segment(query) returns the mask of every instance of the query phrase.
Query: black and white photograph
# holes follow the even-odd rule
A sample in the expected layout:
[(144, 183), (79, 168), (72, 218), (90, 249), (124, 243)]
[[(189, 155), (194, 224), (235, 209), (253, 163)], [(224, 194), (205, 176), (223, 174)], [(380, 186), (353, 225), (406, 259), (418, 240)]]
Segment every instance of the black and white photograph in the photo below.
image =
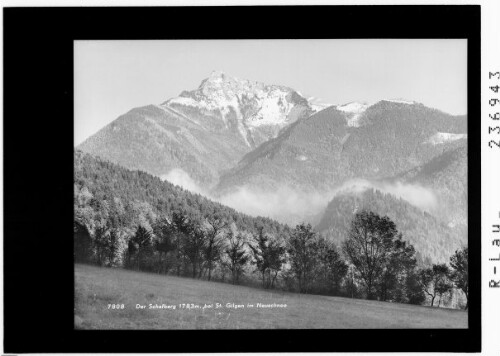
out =
[(395, 353), (497, 353), (500, 279), (499, 132), (500, 85), (498, 1), (471, 0), (470, 4), (436, 3), (407, 5), (364, 0), (352, 4), (334, 0), (315, 0), (311, 5), (299, 0), (145, 0), (142, 4), (129, 0), (73, 0), (33, 5), (21, 0), (5, 0), (2, 6), (3, 82), (0, 169), (1, 245), (0, 352), (7, 354), (188, 353)]
[(290, 329), (468, 328), (467, 39), (333, 39), (329, 40), (175, 40), (141, 41), (74, 41), (75, 132), (74, 212), (75, 304), (74, 327), (78, 329)]

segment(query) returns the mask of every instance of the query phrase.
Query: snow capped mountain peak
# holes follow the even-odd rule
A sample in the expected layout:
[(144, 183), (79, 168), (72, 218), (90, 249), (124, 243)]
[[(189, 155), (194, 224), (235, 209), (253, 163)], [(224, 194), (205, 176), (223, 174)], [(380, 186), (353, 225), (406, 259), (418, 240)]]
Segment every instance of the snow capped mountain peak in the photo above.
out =
[(260, 97), (264, 96), (265, 92), (278, 86), (269, 86), (260, 82), (237, 78), (229, 75), (222, 71), (217, 70), (212, 72), (209, 77), (203, 80), (197, 90), (190, 92), (183, 92), (180, 96), (194, 96), (198, 99), (202, 99), (209, 102), (214, 101), (218, 103), (222, 98), (223, 102), (227, 100), (231, 101), (240, 99), (244, 96), (251, 97)]
[(231, 78), (224, 73), (225, 72), (215, 70), (210, 73), (210, 74), (206, 79), (201, 82), (200, 87), (201, 88), (206, 85), (208, 84), (212, 84), (221, 83), (227, 79)]
[[(311, 96), (312, 97), (308, 97), (307, 100), (314, 112), (318, 112), (328, 107), (332, 106), (332, 104), (324, 102), (322, 99)], [(300, 92), (296, 92), (300, 95), (303, 96)]]
[(206, 87), (213, 89), (214, 87), (221, 86), (234, 86), (235, 84), (239, 84), (239, 86), (244, 86), (245, 80), (233, 77), (220, 70), (213, 70), (208, 77), (201, 82), (199, 89)]
[[(222, 121), (225, 129), (232, 130), (236, 129), (247, 146), (252, 147), (276, 136), (282, 128), (302, 117), (306, 117), (333, 105), (324, 102), (320, 99), (315, 97), (308, 97), (295, 90), (285, 86), (265, 84), (261, 82), (234, 77), (220, 70), (214, 70), (201, 83), (197, 89), (189, 91), (183, 91), (180, 95), (165, 102), (160, 106), (180, 115), (217, 118)], [(347, 125), (351, 127), (359, 127), (364, 124), (363, 119), (366, 110), (375, 104), (383, 102), (391, 102), (403, 104), (416, 104), (416, 102), (400, 99), (386, 99), (371, 103), (355, 101), (333, 107), (344, 113)], [(206, 120), (195, 120), (199, 125), (206, 126), (211, 125)]]
[(265, 136), (269, 136), (266, 140), (277, 135), (280, 129), (294, 121), (312, 109), (307, 99), (292, 89), (287, 87), (275, 85), (267, 85), (260, 82), (233, 77), (219, 70), (215, 70), (204, 80), (196, 90), (182, 92), (179, 97), (168, 100), (161, 106), (182, 111), (188, 108), (194, 108), (203, 114), (221, 118), (226, 128), (236, 127), (247, 145), (251, 146), (262, 140), (262, 133), (258, 133), (256, 138), (254, 132), (264, 125)]
[(368, 103), (362, 102), (350, 102), (350, 103), (339, 105), (336, 108), (341, 111), (348, 113), (350, 113), (359, 114), (363, 112), (370, 106)]
[(210, 75), (211, 78), (223, 78), (227, 75), (221, 70), (213, 70)]
[(417, 102), (403, 99), (399, 98), (395, 98), (397, 99), (384, 99), (380, 101), (384, 101), (398, 103), (411, 105), (413, 104), (417, 104)]
[(347, 125), (351, 127), (360, 127), (360, 119), (365, 111), (371, 105), (363, 102), (351, 102), (346, 104), (336, 106), (336, 109), (343, 112), (347, 114)]

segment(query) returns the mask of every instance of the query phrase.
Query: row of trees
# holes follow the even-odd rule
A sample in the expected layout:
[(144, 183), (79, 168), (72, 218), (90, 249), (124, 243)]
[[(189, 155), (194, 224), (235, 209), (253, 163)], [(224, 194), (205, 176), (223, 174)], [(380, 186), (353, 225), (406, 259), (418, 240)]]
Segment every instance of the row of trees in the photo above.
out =
[(169, 218), (157, 219), (150, 229), (140, 224), (130, 235), (105, 222), (95, 227), (92, 234), (83, 222), (75, 222), (75, 261), (80, 262), (89, 262), (104, 266), (122, 266), (132, 269), (197, 278), (214, 279), (225, 281), (228, 275), (232, 284), (241, 284), (243, 275), (247, 284), (258, 278), (263, 288), (281, 288), (302, 293), (314, 293), (345, 296), (415, 304), (424, 304), (427, 299), (432, 307), (437, 299), (438, 305), (456, 289), (462, 290), (468, 299), (467, 248), (457, 251), (450, 260), (450, 266), (443, 264), (421, 267), (417, 266), (416, 251), (397, 230), (396, 225), (387, 217), (381, 217), (373, 212), (361, 211), (354, 216), (348, 235), (340, 248), (313, 230), (311, 225), (301, 224), (294, 229), (286, 229), (280, 234), (268, 234), (262, 225), (251, 232), (240, 231), (217, 214), (208, 214), (199, 219), (180, 212), (174, 212)]
[(429, 298), (430, 305), (434, 306), (435, 300), (438, 296), (438, 307), (444, 297), (450, 297), (454, 290), (462, 290), (466, 300), (465, 308), (468, 309), (468, 247), (458, 250), (450, 259), (450, 267), (446, 264), (436, 264), (429, 266), (417, 267), (416, 252), (412, 245), (403, 240), (402, 234), (397, 231), (396, 226), (387, 216), (381, 217), (373, 212), (363, 211), (356, 214), (351, 224), (349, 234), (342, 246), (343, 251), (348, 260), (355, 268), (355, 274), (365, 287), (366, 297), (370, 299), (387, 300), (415, 304), (422, 304)]
[(392, 221), (397, 225), (399, 231), (403, 232), (406, 239), (411, 235), (411, 241), (417, 252), (416, 257), (419, 265), (430, 264), (434, 261), (445, 261), (449, 258), (450, 246), (457, 248), (467, 243), (467, 230), (459, 223), (452, 228), (433, 216), (402, 199), (375, 189), (368, 189), (358, 194), (340, 194), (335, 196), (328, 205), (322, 218), (315, 227), (320, 231), (328, 231), (328, 237), (340, 243), (345, 239), (346, 233), (350, 228), (353, 210), (362, 207), (367, 210), (376, 212), (382, 216), (390, 216)]
[(247, 215), (198, 194), (190, 192), (152, 175), (141, 171), (133, 171), (97, 157), (75, 150), (75, 160), (74, 205), (76, 220), (86, 225), (92, 235), (97, 226), (102, 226), (119, 230), (129, 236), (133, 234), (137, 226), (141, 225), (152, 232), (153, 225), (164, 217), (171, 217), (174, 212), (181, 212), (192, 220), (200, 221), (205, 216), (216, 215), (225, 221), (236, 226), (239, 231), (249, 231), (254, 230), (256, 225), (263, 226), (268, 233), (275, 234), (280, 232), (286, 226), (274, 220), (264, 217), (255, 217)]
[(467, 247), (456, 251), (450, 259), (450, 267), (446, 264), (437, 264), (424, 268), (420, 270), (419, 279), (421, 285), (425, 293), (429, 296), (431, 306), (434, 306), (435, 300), (438, 297), (438, 306), (440, 306), (442, 298), (452, 293), (455, 287), (456, 288), (462, 291), (466, 300), (465, 309), (468, 309), (469, 284), (468, 281), (468, 248)]

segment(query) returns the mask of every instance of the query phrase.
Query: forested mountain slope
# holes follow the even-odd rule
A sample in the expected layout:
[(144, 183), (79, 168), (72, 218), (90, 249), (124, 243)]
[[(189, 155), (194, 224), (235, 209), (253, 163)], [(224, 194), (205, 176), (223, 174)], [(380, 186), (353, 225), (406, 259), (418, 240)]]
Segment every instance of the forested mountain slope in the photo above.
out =
[(398, 231), (403, 234), (403, 238), (414, 245), (420, 260), (434, 263), (447, 261), (452, 254), (459, 248), (467, 245), (467, 228), (462, 226), (452, 227), (448, 226), (429, 213), (410, 204), (406, 201), (373, 189), (369, 189), (361, 193), (355, 193), (339, 194), (329, 203), (321, 220), (316, 227), (318, 231), (322, 232), (331, 239), (339, 244), (344, 240), (350, 227), (351, 220), (357, 211), (366, 210), (374, 212), (382, 216), (387, 216), (396, 224)]
[(230, 223), (235, 223), (239, 230), (254, 231), (259, 226), (264, 226), (269, 233), (282, 231), (286, 226), (270, 219), (259, 217), (251, 217), (240, 213), (231, 208), (210, 200), (198, 194), (194, 194), (170, 183), (164, 181), (145, 172), (129, 170), (112, 163), (75, 150), (75, 176), (74, 189), (75, 219), (81, 221), (92, 231), (94, 226), (105, 219), (111, 226), (133, 231), (139, 224), (149, 228), (156, 219), (169, 217), (175, 211), (194, 218), (210, 215), (216, 215)]
[(466, 145), (466, 116), (453, 116), (417, 103), (404, 103), (388, 101), (381, 101), (373, 105), (367, 107), (361, 112), (357, 111), (355, 125), (352, 121), (353, 114), (345, 111), (342, 107), (329, 107), (307, 118), (298, 121), (286, 128), (280, 136), (265, 143), (243, 157), (237, 166), (222, 176), (217, 189), (221, 194), (241, 186), (266, 188), (273, 189), (283, 184), (308, 190), (325, 191), (354, 178), (375, 179), (390, 178), (422, 165), (449, 150)]
[(433, 213), (438, 217), (452, 226), (457, 225), (467, 226), (468, 184), (467, 146), (466, 145), (447, 151), (433, 159), (424, 165), (415, 168), (396, 178), (401, 179), (411, 184), (417, 183), (431, 189), (437, 196), (439, 203), (439, 208)]

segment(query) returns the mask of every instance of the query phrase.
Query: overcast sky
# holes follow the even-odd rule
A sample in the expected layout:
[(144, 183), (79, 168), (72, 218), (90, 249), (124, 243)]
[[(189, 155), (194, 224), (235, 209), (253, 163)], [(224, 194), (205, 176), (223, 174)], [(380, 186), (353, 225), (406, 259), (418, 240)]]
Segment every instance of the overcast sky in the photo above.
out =
[(465, 114), (467, 106), (466, 56), (467, 40), (349, 40), (271, 40), (201, 41), (183, 40), (161, 41), (75, 41), (75, 146), (122, 114), (135, 107), (159, 103), (178, 95), (181, 91), (196, 89), (202, 80), (214, 70), (222, 70), (227, 74), (235, 77), (289, 86), (306, 96), (313, 96), (332, 104), (343, 104), (353, 101), (374, 102), (381, 99), (393, 99), (398, 98), (416, 101), (452, 114)]

